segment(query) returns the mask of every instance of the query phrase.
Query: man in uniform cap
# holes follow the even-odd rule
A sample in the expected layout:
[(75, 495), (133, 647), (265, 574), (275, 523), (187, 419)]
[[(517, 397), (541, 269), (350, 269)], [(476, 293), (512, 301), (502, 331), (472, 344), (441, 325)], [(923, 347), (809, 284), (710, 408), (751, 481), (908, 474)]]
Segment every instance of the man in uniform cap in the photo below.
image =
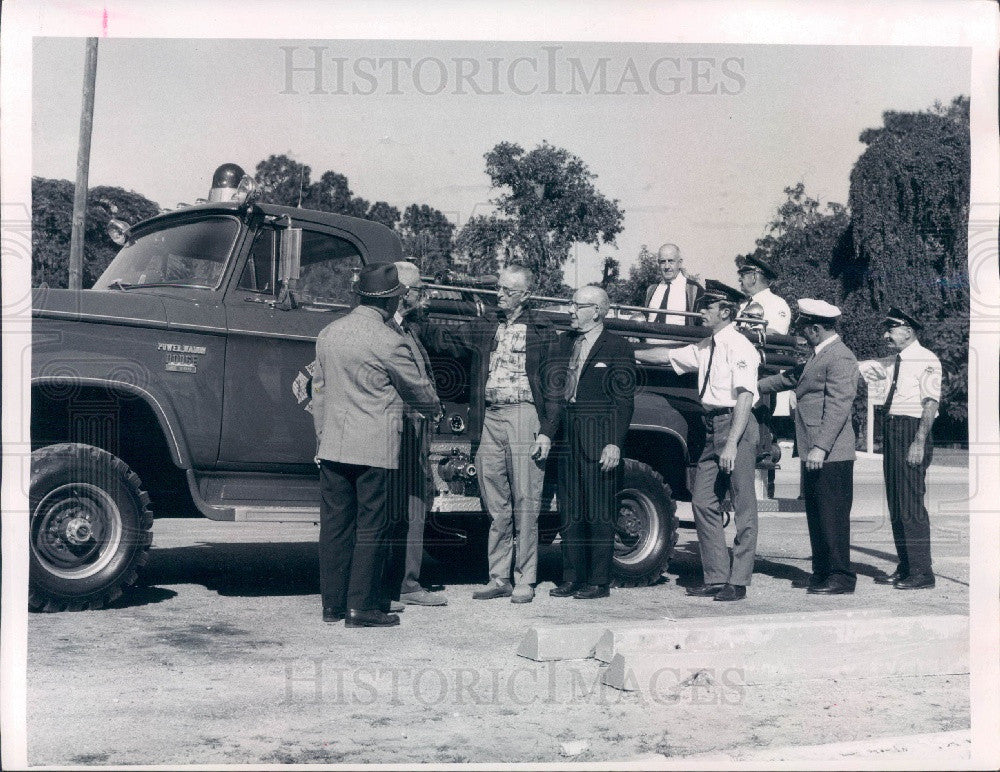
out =
[[(778, 276), (777, 272), (767, 261), (752, 254), (736, 259), (739, 286), (750, 297), (739, 309), (739, 315), (759, 315), (766, 323), (766, 332), (787, 335), (791, 319), (790, 308), (785, 300), (771, 291), (770, 285)], [(784, 392), (776, 395), (772, 404), (766, 398), (757, 407), (755, 411), (761, 426), (758, 456), (772, 458), (773, 428), (778, 424), (772, 418), (788, 421), (791, 411), (791, 392)], [(772, 464), (767, 470), (767, 488), (769, 497), (773, 495), (775, 469)]]
[(857, 391), (858, 367), (856, 359), (834, 329), (841, 315), (840, 309), (825, 301), (806, 298), (799, 300), (795, 328), (805, 337), (812, 349), (812, 355), (805, 363), (760, 380), (760, 393), (772, 393), (793, 388), (797, 399), (796, 438), (802, 459), (802, 488), (812, 551), (812, 575), (803, 584), (811, 594), (846, 594), (855, 592), (856, 576), (850, 566), (850, 514), (853, 501), (853, 469), (855, 457), (855, 434), (851, 420), (851, 409)]
[(320, 580), (324, 622), (344, 620), (347, 627), (385, 627), (399, 624), (398, 616), (387, 613), (391, 603), (385, 592), (384, 573), (387, 568), (387, 498), (390, 471), (398, 467), (404, 405), (431, 417), (440, 411), (440, 404), (429, 378), (420, 372), (412, 352), (399, 333), (386, 326), (407, 288), (399, 282), (397, 269), (391, 264), (371, 264), (362, 269), (354, 288), (360, 305), (324, 328), (318, 335), (312, 389), (321, 496), (319, 550)]
[(892, 306), (884, 320), (884, 336), (890, 347), (898, 352), (894, 357), (865, 361), (860, 364), (862, 374), (870, 383), (889, 382), (883, 413), (883, 468), (894, 541), (899, 561), (895, 572), (875, 577), (876, 583), (891, 584), (898, 589), (932, 588), (935, 583), (931, 562), (929, 517), (924, 503), (926, 471), (932, 456), (931, 431), (940, 401), (942, 370), (938, 357), (919, 343), (917, 336), (923, 325), (902, 310)]
[[(687, 593), (692, 596), (711, 597), (718, 601), (733, 601), (745, 598), (754, 567), (757, 535), (757, 504), (754, 479), (758, 425), (750, 410), (758, 395), (757, 375), (760, 358), (753, 344), (736, 329), (733, 322), (739, 303), (745, 299), (743, 293), (718, 281), (707, 279), (702, 304), (702, 319), (712, 334), (697, 343), (677, 349), (656, 348), (637, 351), (636, 357), (641, 362), (669, 363), (677, 373), (697, 372), (699, 393), (704, 410), (705, 444), (698, 461), (692, 495), (692, 505), (699, 542), (703, 572), (703, 584), (688, 588)], [(731, 561), (726, 545), (720, 502), (728, 488), (732, 494), (736, 532)]]
[(739, 313), (742, 315), (750, 305), (756, 303), (761, 307), (763, 319), (767, 322), (767, 331), (782, 334), (788, 334), (791, 317), (790, 308), (785, 300), (771, 291), (770, 286), (777, 277), (777, 273), (771, 265), (764, 260), (753, 255), (737, 259), (738, 278), (741, 290), (750, 297), (740, 306)]

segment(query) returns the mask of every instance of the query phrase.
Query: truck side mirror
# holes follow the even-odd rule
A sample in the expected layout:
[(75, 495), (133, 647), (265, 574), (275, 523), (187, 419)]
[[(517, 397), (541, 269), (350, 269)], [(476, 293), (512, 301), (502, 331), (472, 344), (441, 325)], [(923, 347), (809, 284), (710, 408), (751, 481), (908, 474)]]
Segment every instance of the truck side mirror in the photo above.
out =
[(280, 290), (275, 306), (283, 310), (291, 310), (297, 308), (298, 304), (294, 294), (294, 290), (300, 275), (302, 238), (302, 229), (298, 228), (288, 227), (280, 230), (278, 277), (280, 285)]
[(280, 230), (279, 259), (279, 280), (283, 282), (298, 279), (300, 275), (302, 239), (302, 228), (288, 228)]

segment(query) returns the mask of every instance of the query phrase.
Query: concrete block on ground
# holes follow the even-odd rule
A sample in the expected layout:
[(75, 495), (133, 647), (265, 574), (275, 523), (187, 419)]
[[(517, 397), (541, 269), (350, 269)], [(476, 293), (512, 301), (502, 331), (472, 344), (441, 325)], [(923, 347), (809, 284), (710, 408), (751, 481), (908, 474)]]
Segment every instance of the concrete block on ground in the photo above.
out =
[(581, 625), (557, 625), (546, 627), (532, 627), (527, 630), (517, 650), (517, 655), (537, 661), (548, 661), (570, 659), (584, 659), (592, 657), (597, 642), (607, 629), (607, 625), (602, 623)]
[(615, 688), (661, 694), (675, 690), (697, 678), (734, 685), (751, 685), (834, 678), (868, 678), (969, 673), (969, 645), (968, 618), (961, 615), (890, 617), (771, 622), (727, 619), (715, 626), (693, 625), (675, 630), (665, 644), (619, 648), (602, 676), (602, 683)]
[(888, 609), (858, 609), (854, 610), (837, 610), (814, 612), (794, 612), (742, 617), (707, 617), (684, 619), (667, 619), (655, 622), (646, 622), (627, 626), (617, 625), (604, 631), (597, 643), (594, 653), (595, 658), (606, 663), (610, 662), (616, 652), (622, 649), (638, 650), (688, 646), (692, 645), (699, 639), (692, 633), (692, 629), (724, 627), (730, 625), (741, 628), (747, 625), (832, 622), (840, 620), (867, 619), (890, 616)]

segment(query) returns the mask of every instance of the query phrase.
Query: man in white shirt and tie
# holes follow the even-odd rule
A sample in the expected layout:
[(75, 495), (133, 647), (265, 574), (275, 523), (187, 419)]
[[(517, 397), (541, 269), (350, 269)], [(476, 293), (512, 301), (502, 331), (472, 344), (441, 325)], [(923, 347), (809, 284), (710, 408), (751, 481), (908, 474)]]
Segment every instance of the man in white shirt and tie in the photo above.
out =
[(933, 449), (930, 435), (940, 402), (942, 370), (938, 357), (920, 344), (916, 335), (923, 327), (917, 320), (897, 307), (891, 307), (884, 321), (884, 338), (897, 355), (879, 360), (869, 360), (859, 363), (860, 371), (868, 382), (889, 382), (883, 413), (883, 469), (893, 535), (899, 561), (897, 569), (891, 574), (883, 574), (874, 578), (877, 584), (891, 584), (898, 589), (922, 589), (935, 587), (935, 580), (931, 565), (929, 516), (924, 503), (926, 471), (930, 463)]
[(678, 246), (669, 242), (659, 247), (657, 259), (661, 274), (661, 280), (658, 284), (648, 286), (644, 303), (647, 308), (657, 308), (676, 313), (666, 313), (648, 312), (647, 321), (666, 324), (691, 325), (699, 324), (700, 320), (697, 316), (685, 316), (683, 312), (692, 312), (696, 310), (697, 304), (704, 291), (700, 285), (686, 276), (683, 271), (683, 260)]
[[(640, 362), (671, 364), (676, 373), (697, 372), (699, 393), (704, 410), (705, 444), (698, 461), (692, 493), (692, 502), (705, 583), (687, 589), (687, 595), (713, 598), (719, 601), (734, 601), (744, 599), (754, 568), (757, 534), (757, 504), (754, 480), (758, 426), (751, 409), (758, 395), (757, 378), (760, 356), (752, 343), (737, 330), (733, 322), (739, 303), (746, 298), (741, 292), (720, 282), (707, 280), (703, 301), (702, 318), (712, 334), (695, 344), (673, 349), (654, 348), (635, 352)], [(732, 494), (736, 532), (731, 559), (727, 549), (720, 503), (728, 488)]]

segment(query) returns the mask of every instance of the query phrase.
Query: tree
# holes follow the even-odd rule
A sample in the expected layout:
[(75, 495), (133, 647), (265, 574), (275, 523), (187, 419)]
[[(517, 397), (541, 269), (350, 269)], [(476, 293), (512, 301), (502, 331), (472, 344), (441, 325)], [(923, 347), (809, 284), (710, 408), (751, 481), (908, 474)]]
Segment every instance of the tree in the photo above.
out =
[(427, 205), (412, 204), (405, 209), (399, 230), (403, 245), (403, 253), (416, 259), (418, 265), (422, 273), (436, 275), (450, 268), (455, 227), (442, 212)]
[[(35, 287), (44, 283), (51, 287), (68, 287), (68, 265), (72, 218), (74, 185), (70, 181), (33, 177), (32, 182), (32, 282)], [(121, 248), (106, 235), (106, 226), (110, 219), (115, 218), (133, 225), (159, 213), (158, 205), (138, 193), (111, 186), (98, 186), (88, 190), (86, 218), (83, 273), (83, 288), (90, 288)]]
[(851, 171), (850, 204), (853, 221), (853, 263), (864, 276), (864, 285), (871, 304), (881, 316), (892, 304), (901, 306), (926, 323), (921, 341), (940, 356), (944, 369), (942, 411), (958, 422), (967, 418), (967, 369), (969, 308), (968, 249), (967, 238), (970, 186), (969, 98), (957, 97), (947, 107), (937, 103), (928, 112), (884, 112), (882, 127), (864, 131), (859, 139), (868, 146)]
[(646, 244), (642, 244), (636, 262), (630, 267), (628, 278), (611, 285), (607, 288), (612, 302), (627, 305), (640, 306), (644, 305), (645, 293), (649, 285), (659, 283), (661, 275), (656, 255), (650, 251)]
[(256, 166), (255, 177), (261, 188), (261, 200), (275, 204), (336, 213), (376, 221), (392, 229), (400, 219), (400, 213), (397, 208), (381, 200), (373, 204), (363, 198), (354, 196), (346, 176), (332, 171), (324, 172), (317, 182), (311, 180), (311, 168), (283, 154), (270, 156)]
[(529, 153), (515, 143), (502, 142), (485, 154), (486, 170), (494, 187), (502, 192), (490, 202), (498, 208), (495, 214), (471, 219), (465, 227), (471, 233), (458, 237), (461, 243), (470, 245), (483, 256), (492, 249), (492, 257), (500, 262), (515, 261), (530, 267), (539, 276), (539, 293), (567, 295), (570, 289), (563, 284), (563, 268), (574, 244), (614, 244), (615, 236), (621, 232), (624, 214), (616, 200), (610, 200), (597, 190), (593, 182), (596, 177), (581, 159), (564, 149), (544, 142)]

